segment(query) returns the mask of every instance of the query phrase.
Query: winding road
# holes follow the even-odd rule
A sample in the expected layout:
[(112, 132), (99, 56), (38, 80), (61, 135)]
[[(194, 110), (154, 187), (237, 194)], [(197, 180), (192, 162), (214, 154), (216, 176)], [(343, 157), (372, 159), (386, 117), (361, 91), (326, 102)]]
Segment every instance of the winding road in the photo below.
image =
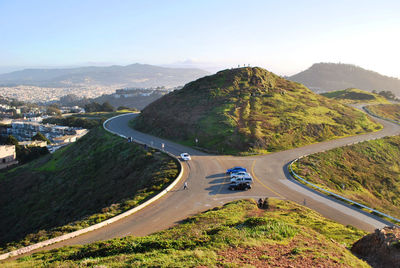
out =
[[(183, 163), (184, 171), (183, 179), (170, 191), (160, 199), (134, 214), (114, 223), (97, 230), (36, 250), (40, 251), (60, 247), (66, 245), (85, 244), (100, 240), (122, 237), (129, 235), (142, 236), (171, 227), (187, 217), (233, 200), (247, 198), (273, 197), (283, 199), (291, 200), (315, 210), (326, 217), (346, 225), (349, 224), (366, 231), (370, 231), (392, 224), (379, 218), (312, 190), (293, 180), (287, 170), (287, 165), (293, 160), (303, 155), (310, 154), (366, 140), (400, 134), (400, 126), (380, 119), (375, 119), (385, 127), (381, 131), (314, 144), (290, 150), (259, 156), (241, 157), (210, 155), (181, 145), (133, 130), (128, 126), (128, 122), (138, 114), (128, 114), (111, 119), (105, 127), (124, 136), (130, 136), (139, 141), (160, 148), (162, 143), (165, 145), (164, 149), (178, 157), (183, 151), (191, 154), (193, 160)], [(226, 169), (234, 166), (244, 166), (251, 172), (255, 181), (251, 190), (245, 192), (228, 190), (229, 179), (225, 174)], [(183, 191), (183, 184), (187, 180), (189, 189)]]

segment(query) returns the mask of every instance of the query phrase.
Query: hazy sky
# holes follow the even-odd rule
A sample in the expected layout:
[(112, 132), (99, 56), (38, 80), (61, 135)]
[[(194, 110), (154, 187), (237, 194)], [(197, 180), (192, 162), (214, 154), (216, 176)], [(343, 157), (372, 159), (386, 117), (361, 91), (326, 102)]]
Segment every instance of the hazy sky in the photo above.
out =
[(142, 63), (155, 64), (168, 64), (190, 60), (201, 63), (228, 67), (246, 63), (264, 67), (279, 74), (292, 74), (305, 69), (315, 62), (335, 62), (350, 63), (388, 75), (400, 77), (400, 1), (351, 1), (254, 1), (216, 0), (156, 1), (146, 0), (136, 1), (98, 0), (94, 1), (82, 0), (50, 0), (46, 1), (34, 0), (0, 0), (0, 66), (57, 66), (93, 63), (118, 64)]

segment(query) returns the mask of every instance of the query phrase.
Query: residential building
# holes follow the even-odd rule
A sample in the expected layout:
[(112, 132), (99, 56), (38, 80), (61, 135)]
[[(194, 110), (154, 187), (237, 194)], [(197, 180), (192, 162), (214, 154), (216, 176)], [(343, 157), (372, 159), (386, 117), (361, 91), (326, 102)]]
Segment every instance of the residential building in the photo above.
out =
[(8, 167), (10, 165), (12, 165), (18, 163), (16, 160), (16, 154), (15, 145), (0, 145), (0, 169)]

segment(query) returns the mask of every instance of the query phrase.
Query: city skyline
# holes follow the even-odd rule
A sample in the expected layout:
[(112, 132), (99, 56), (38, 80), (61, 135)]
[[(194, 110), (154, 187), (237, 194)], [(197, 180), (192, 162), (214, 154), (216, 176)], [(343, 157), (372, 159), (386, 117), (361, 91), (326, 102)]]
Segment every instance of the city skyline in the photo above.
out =
[(397, 52), (400, 42), (398, 31), (400, 27), (400, 18), (396, 15), (400, 7), (400, 3), (393, 1), (336, 1), (332, 3), (321, 3), (317, 1), (285, 1), (277, 3), (269, 1), (203, 1), (199, 3), (190, 3), (179, 1), (154, 1), (143, 3), (139, 1), (118, 1), (111, 4), (107, 1), (38, 1), (32, 2), (26, 1), (10, 2), (0, 1), (0, 23), (6, 27), (0, 27), (0, 33), (3, 39), (0, 45), (0, 73), (27, 67), (67, 67), (87, 65), (103, 65), (140, 63), (176, 67), (192, 66), (210, 70), (246, 64), (263, 67), (282, 75), (291, 75), (306, 69), (316, 62), (339, 62), (353, 64), (393, 77), (400, 77), (397, 64), (400, 60), (400, 56)]

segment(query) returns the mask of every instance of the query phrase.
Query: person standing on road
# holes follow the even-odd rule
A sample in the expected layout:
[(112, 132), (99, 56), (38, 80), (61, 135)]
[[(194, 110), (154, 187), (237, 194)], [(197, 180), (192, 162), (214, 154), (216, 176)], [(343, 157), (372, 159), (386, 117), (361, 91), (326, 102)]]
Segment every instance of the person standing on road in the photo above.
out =
[(184, 184), (183, 190), (184, 188), (184, 190), (188, 189), (188, 185), (186, 181)]

